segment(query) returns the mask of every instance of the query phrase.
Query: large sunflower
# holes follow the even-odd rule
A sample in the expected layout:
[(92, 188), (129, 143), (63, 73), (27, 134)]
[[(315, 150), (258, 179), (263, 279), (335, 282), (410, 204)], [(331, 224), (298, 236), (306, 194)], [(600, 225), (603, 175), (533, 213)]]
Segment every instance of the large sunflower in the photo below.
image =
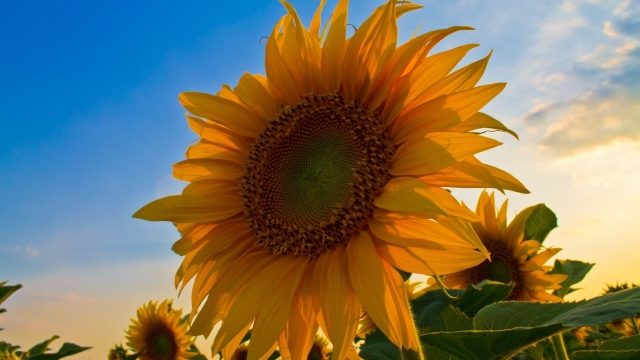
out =
[(540, 242), (524, 238), (524, 227), (527, 219), (535, 208), (531, 206), (519, 213), (509, 225), (506, 220), (507, 201), (504, 202), (496, 216), (496, 209), (494, 195), (483, 191), (478, 201), (476, 212), (479, 216), (481, 221), (472, 225), (474, 229), (491, 254), (491, 260), (486, 260), (477, 266), (448, 275), (444, 278), (444, 284), (453, 288), (464, 288), (471, 283), (476, 284), (484, 280), (491, 280), (514, 283), (514, 287), (509, 297), (512, 300), (553, 302), (562, 301), (559, 297), (548, 292), (560, 288), (560, 284), (567, 278), (565, 274), (548, 274), (551, 267), (543, 264), (562, 249), (558, 248), (548, 248), (543, 250)]
[(469, 27), (453, 27), (418, 35), (397, 47), (397, 17), (421, 6), (406, 2), (389, 1), (378, 9), (347, 39), (347, 1), (340, 0), (327, 23), (321, 27), (322, 1), (307, 29), (289, 3), (282, 1), (288, 12), (276, 25), (266, 44), (266, 77), (244, 73), (235, 89), (224, 85), (218, 94), (183, 92), (178, 99), (188, 112), (188, 123), (201, 139), (187, 150), (187, 159), (174, 165), (174, 177), (190, 182), (180, 195), (166, 197), (150, 203), (133, 215), (139, 218), (174, 222), (182, 235), (172, 249), (184, 257), (175, 282), (184, 286), (193, 279), (191, 333), (208, 336), (217, 322), (222, 321), (213, 344), (213, 350), (235, 349), (248, 328), (253, 328), (248, 357), (255, 359), (269, 351), (276, 342), (289, 349), (296, 360), (308, 353), (319, 325), (333, 344), (333, 356), (342, 360), (350, 350), (362, 309), (368, 313), (379, 328), (398, 346), (415, 350), (419, 345), (402, 281), (397, 269), (422, 274), (447, 274), (482, 263), (488, 254), (467, 221), (477, 221), (476, 215), (453, 198), (443, 187), (491, 187), (526, 192), (524, 186), (509, 174), (479, 161), (473, 155), (501, 144), (472, 131), (481, 127), (509, 131), (500, 122), (478, 111), (504, 88), (504, 83), (477, 86), (489, 56), (452, 72), (456, 65), (474, 45), (465, 45), (431, 55), (430, 51), (442, 38)]
[(181, 311), (172, 309), (170, 300), (166, 300), (159, 304), (157, 302), (151, 301), (138, 309), (136, 319), (132, 319), (132, 323), (127, 332), (128, 346), (138, 353), (141, 360), (184, 360), (189, 358), (191, 354), (188, 350), (191, 343), (191, 339), (187, 334), (187, 328), (185, 323), (181, 321)]

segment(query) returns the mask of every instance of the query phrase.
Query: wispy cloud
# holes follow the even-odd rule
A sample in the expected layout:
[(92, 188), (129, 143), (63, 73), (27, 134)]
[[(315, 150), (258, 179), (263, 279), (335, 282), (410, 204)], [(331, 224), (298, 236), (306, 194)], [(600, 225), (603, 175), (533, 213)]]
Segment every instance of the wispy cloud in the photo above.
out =
[(574, 99), (566, 104), (566, 110), (558, 107), (545, 109), (551, 111), (540, 111), (533, 115), (548, 118), (552, 116), (547, 113), (557, 114), (564, 111), (555, 121), (549, 124), (541, 143), (559, 155), (570, 155), (582, 151), (591, 150), (600, 146), (606, 146), (617, 142), (632, 141), (640, 141), (640, 120), (638, 116), (640, 112), (640, 103), (638, 95), (625, 89), (621, 89), (610, 94), (586, 93), (582, 98)]
[(549, 49), (559, 50), (560, 39), (568, 45), (558, 57), (563, 58), (564, 65), (550, 59), (543, 67), (539, 62), (528, 74), (530, 84), (538, 90), (537, 99), (523, 118), (525, 124), (538, 138), (538, 142), (554, 156), (567, 156), (620, 142), (640, 142), (640, 19), (640, 3), (628, 1), (613, 5), (607, 2), (589, 1), (586, 7), (584, 1), (578, 2), (565, 1), (560, 7), (559, 12), (562, 16), (553, 15), (542, 24), (541, 30), (530, 50), (539, 59), (549, 55)]
[(42, 255), (41, 251), (38, 249), (32, 246), (27, 245), (25, 246), (16, 246), (11, 249), (14, 253), (16, 253), (29, 257), (38, 257)]

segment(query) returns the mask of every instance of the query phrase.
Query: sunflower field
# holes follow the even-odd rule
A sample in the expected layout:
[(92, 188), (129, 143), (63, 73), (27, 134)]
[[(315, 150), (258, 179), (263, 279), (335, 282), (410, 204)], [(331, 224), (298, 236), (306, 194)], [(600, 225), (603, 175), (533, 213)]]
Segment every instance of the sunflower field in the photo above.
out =
[[(181, 193), (152, 200), (132, 215), (139, 220), (172, 222), (179, 235), (171, 250), (182, 258), (173, 282), (180, 293), (189, 285), (191, 311), (184, 313), (169, 299), (152, 299), (131, 312), (131, 322), (106, 356), (112, 360), (263, 359), (482, 360), (503, 359), (536, 360), (640, 359), (640, 288), (634, 283), (609, 284), (598, 297), (572, 302), (564, 298), (578, 289), (595, 264), (562, 257), (561, 242), (551, 243), (546, 238), (559, 225), (556, 213), (544, 204), (532, 204), (509, 217), (508, 201), (497, 203), (495, 194), (530, 193), (526, 186), (508, 171), (486, 163), (477, 155), (502, 144), (490, 136), (497, 131), (519, 138), (507, 125), (481, 110), (504, 89), (505, 83), (479, 84), (492, 54), (463, 66), (458, 66), (475, 44), (432, 51), (442, 40), (472, 27), (456, 26), (415, 34), (403, 44), (398, 41), (398, 18), (422, 7), (412, 2), (390, 0), (378, 7), (358, 26), (348, 21), (349, 1), (339, 0), (323, 22), (324, 1), (305, 25), (292, 4), (282, 0), (285, 12), (265, 40), (265, 74), (244, 73), (233, 87), (223, 84), (217, 93), (187, 91), (178, 95), (189, 127), (198, 139), (186, 149), (186, 158), (173, 165), (173, 177), (186, 183)], [(0, 359), (54, 360), (72, 355), (79, 359), (88, 347), (66, 342), (53, 351), (56, 335), (28, 349), (1, 340)], [(477, 203), (470, 207), (457, 199), (451, 188), (477, 189)], [(0, 282), (0, 304), (21, 288)], [(205, 338), (210, 350), (197, 347), (196, 340)]]

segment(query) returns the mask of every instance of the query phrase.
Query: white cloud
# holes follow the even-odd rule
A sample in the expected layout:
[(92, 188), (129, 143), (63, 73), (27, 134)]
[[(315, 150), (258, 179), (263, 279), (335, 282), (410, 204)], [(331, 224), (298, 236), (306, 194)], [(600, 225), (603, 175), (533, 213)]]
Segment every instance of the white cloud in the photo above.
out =
[(565, 108), (551, 109), (546, 117), (553, 117), (557, 119), (549, 124), (541, 141), (543, 145), (557, 155), (571, 155), (581, 151), (587, 151), (598, 147), (626, 141), (640, 141), (640, 122), (637, 117), (640, 112), (640, 101), (635, 93), (622, 89), (607, 95), (601, 95), (597, 93), (587, 93), (582, 97), (568, 102)]
[(36, 248), (32, 246), (28, 245), (24, 246), (17, 246), (13, 247), (13, 251), (22, 255), (29, 257), (38, 257), (42, 255), (40, 251)]
[(615, 28), (611, 21), (607, 20), (608, 21), (605, 21), (603, 26), (603, 30), (602, 30), (604, 34), (611, 38), (617, 38), (621, 35), (620, 34)]

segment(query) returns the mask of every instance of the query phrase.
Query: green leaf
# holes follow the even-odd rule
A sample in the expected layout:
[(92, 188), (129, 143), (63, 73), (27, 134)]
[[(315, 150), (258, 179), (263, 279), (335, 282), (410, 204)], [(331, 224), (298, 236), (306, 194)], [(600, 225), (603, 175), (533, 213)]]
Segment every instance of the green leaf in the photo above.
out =
[(515, 284), (511, 283), (507, 284), (489, 280), (485, 280), (476, 285), (469, 285), (464, 292), (454, 304), (457, 307), (468, 316), (471, 317), (475, 316), (477, 312), (485, 306), (500, 301), (507, 299)]
[(58, 335), (54, 335), (49, 339), (42, 342), (38, 344), (33, 346), (32, 348), (28, 350), (29, 355), (32, 356), (44, 353), (49, 350), (49, 345), (54, 341), (60, 338)]
[(17, 345), (13, 345), (4, 341), (0, 341), (0, 354), (4, 352), (10, 353), (21, 348)]
[(427, 333), (422, 336), (423, 343), (428, 347), (439, 348), (442, 352), (451, 354), (462, 359), (474, 359), (483, 360), (500, 359), (511, 356), (523, 349), (543, 339), (560, 332), (579, 326), (591, 326), (631, 317), (640, 312), (640, 287), (598, 297), (590, 300), (570, 303), (503, 302), (489, 305), (480, 310), (473, 319), (473, 329), (464, 331)]
[(369, 360), (397, 360), (401, 358), (400, 352), (384, 335), (381, 331), (377, 330), (367, 335), (365, 342), (361, 347), (359, 354), (361, 358)]
[(605, 341), (600, 345), (599, 350), (640, 350), (640, 335), (631, 336), (612, 340)]
[(60, 349), (56, 353), (52, 353), (40, 354), (34, 356), (30, 356), (28, 360), (55, 360), (76, 354), (87, 350), (92, 348), (88, 347), (81, 346), (71, 343), (64, 343)]
[(444, 325), (447, 331), (454, 331), (467, 330), (473, 326), (472, 320), (468, 317), (459, 308), (449, 305), (440, 311), (440, 316), (443, 320)]
[(555, 274), (563, 274), (567, 275), (567, 279), (561, 284), (561, 288), (554, 291), (554, 294), (563, 297), (577, 289), (572, 288), (572, 286), (583, 280), (587, 273), (592, 269), (595, 264), (591, 263), (588, 263), (576, 260), (556, 260), (553, 269), (548, 273)]
[(546, 238), (550, 232), (552, 230), (558, 226), (557, 222), (557, 218), (553, 211), (543, 204), (537, 204), (533, 211), (526, 221), (525, 226), (525, 239), (531, 239), (536, 240), (542, 243)]
[(640, 359), (640, 350), (623, 351), (609, 350), (597, 350), (593, 351), (577, 351), (572, 354), (572, 359), (575, 360), (636, 360)]
[[(477, 285), (470, 285), (464, 290), (457, 290), (453, 289), (448, 291), (458, 300), (449, 299), (439, 290), (429, 291), (422, 296), (411, 301), (411, 305), (418, 328), (430, 331), (450, 331), (470, 329), (473, 325), (469, 316), (473, 316), (478, 310), (487, 305), (507, 298), (513, 286), (512, 284), (505, 284), (493, 281), (484, 281)], [(361, 348), (360, 356), (365, 359), (384, 360), (400, 359), (400, 352), (381, 332), (377, 330), (367, 336), (364, 344)], [(458, 359), (436, 348), (432, 348), (427, 353), (429, 359)]]
[(6, 282), (7, 281), (0, 283), (0, 304), (1, 304), (10, 296), (16, 291), (22, 287), (23, 286), (19, 284), (15, 285), (11, 285), (5, 286)]

